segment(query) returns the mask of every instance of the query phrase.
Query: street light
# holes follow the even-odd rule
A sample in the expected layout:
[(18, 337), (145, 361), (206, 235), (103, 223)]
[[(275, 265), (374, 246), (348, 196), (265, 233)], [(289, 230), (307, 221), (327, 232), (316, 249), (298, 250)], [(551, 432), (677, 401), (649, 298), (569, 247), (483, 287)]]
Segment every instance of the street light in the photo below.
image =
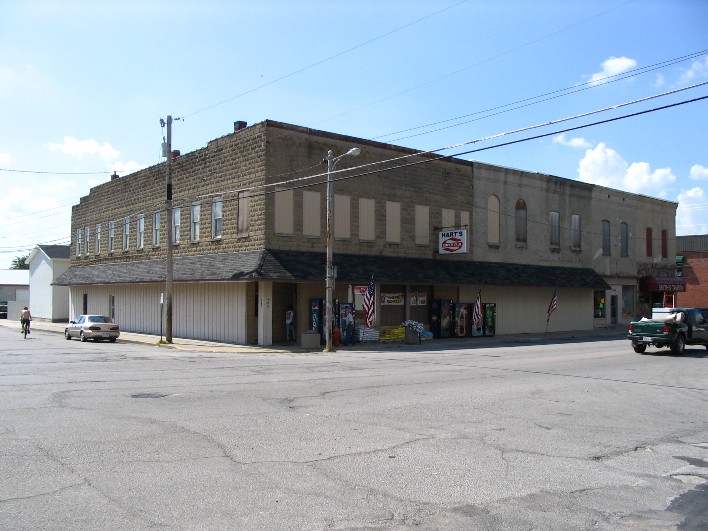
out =
[(361, 153), (361, 149), (356, 147), (337, 157), (334, 157), (333, 151), (329, 150), (327, 154), (327, 187), (326, 208), (327, 212), (326, 223), (326, 303), (325, 332), (326, 342), (324, 352), (333, 352), (332, 339), (333, 307), (334, 272), (333, 261), (333, 211), (332, 180), (331, 175), (338, 161), (345, 156), (357, 156)]

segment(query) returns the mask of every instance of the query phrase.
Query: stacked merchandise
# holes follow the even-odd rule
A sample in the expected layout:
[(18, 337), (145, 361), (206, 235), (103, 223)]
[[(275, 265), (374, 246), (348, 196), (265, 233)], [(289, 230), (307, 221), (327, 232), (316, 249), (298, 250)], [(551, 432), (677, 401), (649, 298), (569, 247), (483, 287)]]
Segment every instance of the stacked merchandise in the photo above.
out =
[(402, 326), (390, 328), (380, 333), (380, 341), (405, 341), (405, 327)]
[(379, 330), (372, 328), (367, 328), (363, 325), (356, 326), (356, 342), (379, 342)]
[(433, 337), (433, 332), (425, 331), (424, 331), (419, 334), (419, 337), (421, 341), (426, 340), (432, 340), (434, 336)]

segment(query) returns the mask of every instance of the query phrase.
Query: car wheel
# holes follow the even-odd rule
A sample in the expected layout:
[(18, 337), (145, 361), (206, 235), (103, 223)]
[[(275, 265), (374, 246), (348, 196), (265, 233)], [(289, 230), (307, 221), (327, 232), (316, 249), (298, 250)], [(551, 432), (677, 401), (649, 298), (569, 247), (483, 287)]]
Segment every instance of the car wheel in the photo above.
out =
[(646, 350), (646, 345), (642, 344), (637, 344), (633, 345), (633, 348), (636, 353), (643, 354)]
[(80, 332), (80, 339), (82, 342), (86, 342), (87, 340), (86, 336), (85, 336), (83, 332), (84, 331)]
[(677, 355), (683, 354), (685, 350), (685, 339), (683, 335), (679, 334), (676, 339), (674, 343), (671, 347), (672, 352)]
[(69, 333), (68, 329), (65, 329), (65, 339), (67, 340), (71, 340), (71, 337)]
[(111, 337), (110, 339), (109, 337), (109, 342), (114, 343), (115, 343), (117, 338), (113, 337)]

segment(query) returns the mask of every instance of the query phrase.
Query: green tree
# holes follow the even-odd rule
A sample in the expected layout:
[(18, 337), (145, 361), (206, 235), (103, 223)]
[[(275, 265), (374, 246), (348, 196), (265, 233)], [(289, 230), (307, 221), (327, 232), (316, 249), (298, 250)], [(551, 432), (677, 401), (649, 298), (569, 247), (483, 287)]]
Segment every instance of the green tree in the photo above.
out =
[(16, 257), (12, 260), (10, 269), (14, 269), (25, 270), (29, 269), (29, 264), (25, 263), (29, 257), (29, 255), (24, 256), (20, 256)]

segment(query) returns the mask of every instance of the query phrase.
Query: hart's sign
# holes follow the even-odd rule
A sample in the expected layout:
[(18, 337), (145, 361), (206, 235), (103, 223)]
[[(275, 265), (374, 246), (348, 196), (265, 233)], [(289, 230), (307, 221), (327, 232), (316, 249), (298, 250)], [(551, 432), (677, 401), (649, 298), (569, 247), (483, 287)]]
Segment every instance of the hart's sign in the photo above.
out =
[(458, 230), (445, 230), (439, 232), (439, 254), (467, 253), (467, 229), (460, 229)]

